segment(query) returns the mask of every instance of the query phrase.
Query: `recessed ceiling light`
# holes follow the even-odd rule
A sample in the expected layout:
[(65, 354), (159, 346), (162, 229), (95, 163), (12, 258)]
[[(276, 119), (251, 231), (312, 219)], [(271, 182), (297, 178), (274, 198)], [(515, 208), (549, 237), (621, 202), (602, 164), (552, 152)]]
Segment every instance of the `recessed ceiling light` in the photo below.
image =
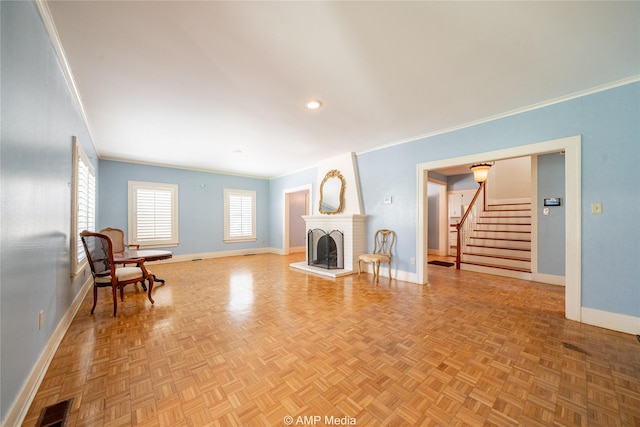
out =
[(305, 105), (306, 108), (309, 109), (313, 110), (318, 109), (322, 106), (322, 103), (318, 100), (309, 100)]

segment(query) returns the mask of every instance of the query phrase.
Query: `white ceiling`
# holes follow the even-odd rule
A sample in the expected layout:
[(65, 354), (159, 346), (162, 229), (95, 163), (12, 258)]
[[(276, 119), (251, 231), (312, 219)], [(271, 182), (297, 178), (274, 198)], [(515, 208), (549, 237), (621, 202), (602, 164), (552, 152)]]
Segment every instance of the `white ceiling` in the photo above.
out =
[[(374, 1), (347, 2), (81, 1), (49, 1), (48, 5), (79, 92), (99, 156), (105, 158), (268, 178), (314, 166), (320, 160), (348, 152), (363, 152), (470, 123), (640, 75), (640, 2), (426, 2)], [(306, 111), (303, 104), (312, 97), (321, 100), (324, 106), (318, 111)]]

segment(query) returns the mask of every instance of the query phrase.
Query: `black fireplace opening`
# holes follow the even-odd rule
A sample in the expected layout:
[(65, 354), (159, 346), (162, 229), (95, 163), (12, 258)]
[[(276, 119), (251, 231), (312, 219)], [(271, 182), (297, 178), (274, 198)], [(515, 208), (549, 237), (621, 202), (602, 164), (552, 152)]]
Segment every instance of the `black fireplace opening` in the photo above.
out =
[(328, 232), (324, 230), (315, 228), (308, 231), (308, 237), (307, 241), (308, 247), (307, 253), (308, 257), (308, 265), (330, 269), (344, 269), (344, 236), (341, 231), (335, 230)]

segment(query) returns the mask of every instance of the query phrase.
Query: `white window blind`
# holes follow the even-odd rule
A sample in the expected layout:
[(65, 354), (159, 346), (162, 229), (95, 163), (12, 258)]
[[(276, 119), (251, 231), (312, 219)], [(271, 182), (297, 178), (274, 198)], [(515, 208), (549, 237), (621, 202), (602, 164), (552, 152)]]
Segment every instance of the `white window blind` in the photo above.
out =
[(74, 136), (74, 150), (73, 193), (72, 199), (74, 216), (72, 223), (72, 275), (79, 273), (84, 267), (86, 262), (86, 258), (80, 235), (83, 230), (95, 231), (96, 215), (96, 179), (92, 164), (89, 162), (88, 158)]
[(225, 204), (225, 241), (247, 241), (256, 240), (255, 211), (255, 205), (256, 195), (255, 191), (237, 190), (224, 190)]
[(144, 246), (153, 246), (174, 245), (178, 244), (177, 221), (177, 185), (135, 182), (129, 182), (130, 217), (129, 226), (131, 233), (132, 242)]

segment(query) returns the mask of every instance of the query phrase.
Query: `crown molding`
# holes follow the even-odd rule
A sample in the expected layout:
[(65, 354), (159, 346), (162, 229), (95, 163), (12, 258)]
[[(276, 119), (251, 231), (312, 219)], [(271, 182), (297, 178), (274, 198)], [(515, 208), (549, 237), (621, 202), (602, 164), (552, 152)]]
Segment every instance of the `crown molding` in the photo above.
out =
[(44, 25), (47, 31), (62, 71), (63, 75), (70, 90), (72, 97), (78, 108), (85, 126), (89, 134), (91, 142), (99, 159), (100, 157), (99, 152), (94, 140), (86, 111), (83, 104), (82, 99), (74, 78), (70, 65), (68, 61), (50, 10), (45, 0), (35, 0), (35, 2)]

